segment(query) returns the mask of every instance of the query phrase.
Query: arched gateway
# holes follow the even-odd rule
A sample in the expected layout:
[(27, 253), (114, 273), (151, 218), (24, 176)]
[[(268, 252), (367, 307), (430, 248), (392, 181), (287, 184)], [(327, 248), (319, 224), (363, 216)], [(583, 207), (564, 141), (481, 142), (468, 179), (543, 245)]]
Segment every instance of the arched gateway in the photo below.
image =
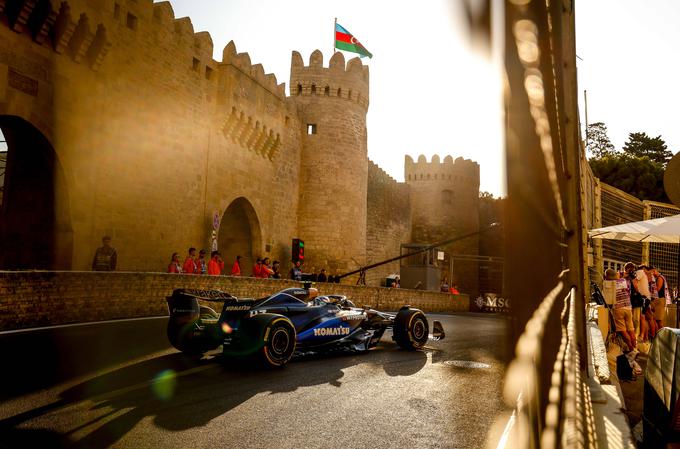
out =
[(0, 198), (0, 269), (70, 269), (73, 243), (68, 197), (62, 171), (52, 145), (38, 129), (20, 117), (0, 115), (0, 128), (7, 144), (7, 151), (2, 159), (4, 175), (1, 180), (2, 194)]
[(225, 268), (226, 274), (230, 273), (231, 266), (236, 256), (241, 255), (241, 267), (243, 275), (250, 275), (255, 258), (259, 256), (262, 250), (262, 239), (259, 219), (251, 203), (245, 197), (239, 197), (228, 206), (223, 215), (220, 224), (218, 236), (218, 247), (225, 261)]

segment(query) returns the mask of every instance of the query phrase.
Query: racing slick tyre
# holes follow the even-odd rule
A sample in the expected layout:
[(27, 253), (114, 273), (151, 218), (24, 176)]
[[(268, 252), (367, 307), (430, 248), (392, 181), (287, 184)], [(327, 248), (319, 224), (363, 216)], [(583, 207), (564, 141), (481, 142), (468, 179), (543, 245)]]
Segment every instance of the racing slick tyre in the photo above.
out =
[(424, 313), (420, 309), (402, 308), (395, 317), (393, 331), (394, 339), (401, 348), (409, 350), (414, 350), (422, 348), (427, 343), (429, 332), (429, 325)]
[(256, 350), (251, 356), (257, 364), (270, 368), (276, 368), (284, 366), (292, 357), (295, 351), (296, 345), (296, 333), (294, 325), (287, 317), (276, 314), (262, 313), (249, 318), (245, 324), (245, 329), (250, 335), (256, 339)]

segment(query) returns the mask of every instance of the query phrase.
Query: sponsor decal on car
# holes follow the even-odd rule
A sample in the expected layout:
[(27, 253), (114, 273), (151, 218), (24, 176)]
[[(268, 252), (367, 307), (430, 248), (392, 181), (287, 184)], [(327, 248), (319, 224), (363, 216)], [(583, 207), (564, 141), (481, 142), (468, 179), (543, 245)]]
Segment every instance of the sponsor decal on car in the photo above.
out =
[(247, 305), (243, 305), (241, 306), (225, 306), (223, 310), (228, 311), (242, 311), (249, 310), (251, 306)]
[(350, 313), (352, 314), (342, 315), (339, 318), (343, 321), (347, 321), (362, 320), (366, 318), (366, 315), (362, 313)]
[(341, 326), (339, 327), (318, 328), (314, 329), (314, 336), (335, 336), (350, 335), (350, 328)]
[(198, 313), (198, 310), (190, 309), (182, 309), (176, 308), (172, 310), (172, 313)]

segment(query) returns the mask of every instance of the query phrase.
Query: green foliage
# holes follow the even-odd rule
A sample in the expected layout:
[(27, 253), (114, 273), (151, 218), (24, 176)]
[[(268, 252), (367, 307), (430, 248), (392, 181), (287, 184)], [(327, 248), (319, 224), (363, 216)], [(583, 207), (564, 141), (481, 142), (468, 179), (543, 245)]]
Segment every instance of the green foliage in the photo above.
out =
[(623, 149), (624, 152), (633, 156), (640, 157), (647, 157), (652, 161), (663, 165), (663, 168), (672, 157), (673, 153), (667, 149), (667, 146), (663, 139), (659, 136), (653, 138), (642, 132), (635, 133), (630, 133), (628, 141), (624, 144)]
[(587, 137), (586, 146), (587, 151), (595, 158), (601, 158), (610, 155), (615, 154), (614, 146), (609, 139), (607, 133), (607, 128), (605, 124), (601, 122), (597, 122), (588, 125), (586, 133)]
[(603, 182), (615, 187), (640, 199), (664, 202), (669, 202), (664, 190), (663, 184), (664, 164), (653, 161), (647, 156), (639, 157), (628, 153), (613, 153), (600, 158), (590, 158), (589, 163), (595, 176)]

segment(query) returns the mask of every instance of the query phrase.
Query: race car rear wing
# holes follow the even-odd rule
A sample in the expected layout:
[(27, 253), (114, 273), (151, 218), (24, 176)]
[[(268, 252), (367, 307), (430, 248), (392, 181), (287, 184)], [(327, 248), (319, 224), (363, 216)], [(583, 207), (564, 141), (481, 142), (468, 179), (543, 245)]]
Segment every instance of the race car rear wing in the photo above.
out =
[(199, 301), (214, 302), (223, 303), (223, 312), (231, 313), (236, 312), (244, 312), (250, 310), (257, 300), (250, 298), (237, 298), (229, 293), (218, 290), (180, 289), (175, 289), (172, 295), (166, 298), (169, 310), (171, 316), (182, 316), (187, 315), (198, 318), (200, 315), (200, 306)]

